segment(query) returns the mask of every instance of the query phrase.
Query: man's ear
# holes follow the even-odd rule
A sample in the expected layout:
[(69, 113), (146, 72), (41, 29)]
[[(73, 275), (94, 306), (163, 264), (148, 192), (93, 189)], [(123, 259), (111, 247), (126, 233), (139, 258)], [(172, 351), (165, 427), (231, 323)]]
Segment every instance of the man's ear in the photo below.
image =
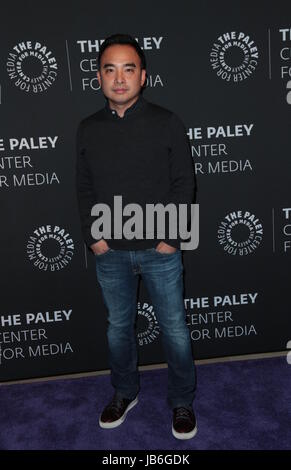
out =
[(146, 70), (144, 69), (142, 69), (141, 82), (141, 86), (144, 86), (146, 79)]
[(101, 75), (98, 69), (97, 73), (97, 77), (100, 87), (101, 85)]

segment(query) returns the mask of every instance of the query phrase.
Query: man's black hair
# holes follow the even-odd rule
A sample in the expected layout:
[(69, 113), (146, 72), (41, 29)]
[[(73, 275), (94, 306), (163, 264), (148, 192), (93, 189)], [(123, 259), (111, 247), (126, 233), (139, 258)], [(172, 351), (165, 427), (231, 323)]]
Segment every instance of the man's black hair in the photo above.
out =
[(118, 33), (119, 34), (114, 34), (106, 38), (100, 47), (97, 62), (98, 70), (100, 70), (101, 60), (102, 55), (106, 48), (112, 45), (118, 44), (125, 45), (129, 45), (133, 47), (136, 51), (140, 58), (141, 62), (141, 67), (142, 69), (146, 69), (146, 61), (144, 53), (135, 38), (128, 34), (124, 34)]

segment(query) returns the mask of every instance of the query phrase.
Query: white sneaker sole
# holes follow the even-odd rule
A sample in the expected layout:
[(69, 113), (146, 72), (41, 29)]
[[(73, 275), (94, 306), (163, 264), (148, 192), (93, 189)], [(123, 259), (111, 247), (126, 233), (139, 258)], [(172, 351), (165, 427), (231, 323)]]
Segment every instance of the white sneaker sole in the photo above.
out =
[(101, 428), (106, 429), (111, 429), (117, 427), (123, 423), (129, 410), (131, 410), (138, 402), (138, 397), (136, 397), (128, 406), (125, 411), (123, 415), (117, 420), (116, 421), (107, 423), (108, 422), (102, 422), (101, 420), (101, 416), (99, 419), (99, 424)]
[(185, 440), (193, 438), (197, 433), (197, 424), (196, 426), (191, 432), (187, 433), (179, 433), (174, 430), (173, 423), (172, 425), (172, 433), (174, 437), (181, 440)]

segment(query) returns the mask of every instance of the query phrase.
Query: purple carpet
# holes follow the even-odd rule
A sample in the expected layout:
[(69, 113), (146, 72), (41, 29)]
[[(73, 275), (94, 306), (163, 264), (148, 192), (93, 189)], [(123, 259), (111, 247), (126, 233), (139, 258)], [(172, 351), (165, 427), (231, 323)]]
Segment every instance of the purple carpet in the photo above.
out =
[(258, 450), (291, 449), (291, 367), (284, 357), (266, 359), (241, 361), (197, 366), (198, 387), (194, 408), (197, 416), (198, 432), (195, 438), (187, 441), (179, 441), (171, 435), (171, 421), (172, 415), (166, 401), (167, 383), (167, 369), (141, 372), (141, 389), (138, 405), (129, 412), (126, 421), (118, 428), (111, 430), (102, 430), (98, 424), (98, 416), (104, 406), (112, 396), (113, 392), (108, 375), (104, 376), (49, 381), (30, 384), (2, 385), (0, 389), (0, 448), (8, 450), (79, 450), (83, 449), (100, 450), (188, 450), (192, 449), (209, 450), (227, 449)]

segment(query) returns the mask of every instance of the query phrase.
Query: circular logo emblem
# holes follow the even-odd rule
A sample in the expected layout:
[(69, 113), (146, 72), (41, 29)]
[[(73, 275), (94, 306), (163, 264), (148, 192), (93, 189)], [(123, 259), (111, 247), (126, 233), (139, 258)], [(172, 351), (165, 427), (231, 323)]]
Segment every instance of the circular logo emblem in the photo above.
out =
[(20, 43), (13, 47), (13, 50), (8, 54), (7, 63), (7, 71), (10, 78), (21, 91), (37, 93), (45, 91), (53, 84), (57, 77), (57, 73), (58, 67), (57, 62), (51, 51), (44, 45), (38, 42), (28, 41)]
[(30, 235), (27, 245), (27, 252), (29, 259), (33, 262), (34, 266), (41, 270), (53, 272), (65, 268), (71, 260), (74, 253), (74, 243), (69, 233), (66, 232), (62, 227), (47, 225), (46, 226), (42, 226), (33, 231), (33, 235)]
[(233, 31), (229, 33), (225, 33), (218, 37), (216, 41), (213, 45), (210, 54), (210, 60), (211, 66), (216, 73), (218, 77), (228, 82), (238, 83), (252, 76), (257, 66), (259, 57), (258, 50), (254, 42), (249, 36), (242, 32)]
[(263, 228), (258, 218), (253, 214), (247, 211), (243, 212), (239, 210), (228, 214), (220, 224), (218, 230), (218, 240), (226, 253), (234, 255), (247, 255), (253, 252), (261, 243), (263, 236)]
[(160, 334), (160, 330), (154, 311), (153, 306), (146, 303), (137, 302), (138, 316), (137, 330), (138, 344), (142, 346), (149, 344), (155, 341)]

